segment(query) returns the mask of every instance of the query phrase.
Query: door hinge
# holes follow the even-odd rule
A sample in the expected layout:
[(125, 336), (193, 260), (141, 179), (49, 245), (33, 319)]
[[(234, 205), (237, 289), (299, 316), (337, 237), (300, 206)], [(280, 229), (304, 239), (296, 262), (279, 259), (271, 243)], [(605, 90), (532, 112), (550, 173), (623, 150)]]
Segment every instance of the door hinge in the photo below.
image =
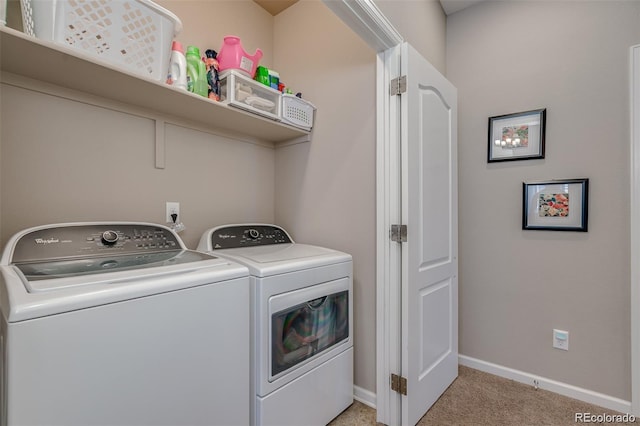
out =
[(406, 80), (406, 76), (401, 76), (391, 80), (390, 85), (390, 95), (393, 96), (401, 94), (406, 92), (407, 84)]
[(405, 225), (391, 225), (390, 239), (395, 242), (400, 242), (398, 243), (407, 242), (407, 226)]
[(401, 394), (406, 396), (407, 394), (407, 382), (406, 378), (399, 376), (395, 374), (391, 374), (391, 389)]

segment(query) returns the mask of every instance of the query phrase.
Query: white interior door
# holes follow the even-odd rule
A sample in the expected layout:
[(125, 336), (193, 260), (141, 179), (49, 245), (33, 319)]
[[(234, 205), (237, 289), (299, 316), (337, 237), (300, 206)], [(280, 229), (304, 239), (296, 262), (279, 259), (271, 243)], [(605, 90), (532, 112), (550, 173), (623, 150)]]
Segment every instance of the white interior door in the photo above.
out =
[(408, 43), (402, 43), (401, 72), (406, 75), (407, 89), (401, 96), (401, 162), (402, 210), (403, 224), (407, 224), (407, 242), (402, 244), (402, 375), (407, 381), (407, 395), (402, 397), (402, 424), (414, 425), (433, 404), (457, 376), (458, 368), (458, 299), (457, 219), (457, 89)]

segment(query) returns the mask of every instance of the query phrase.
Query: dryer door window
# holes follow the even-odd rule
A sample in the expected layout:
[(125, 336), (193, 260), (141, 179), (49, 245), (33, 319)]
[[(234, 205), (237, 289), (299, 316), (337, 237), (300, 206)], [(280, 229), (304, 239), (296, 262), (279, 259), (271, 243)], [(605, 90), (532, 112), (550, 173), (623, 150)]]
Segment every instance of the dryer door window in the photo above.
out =
[(309, 300), (286, 309), (273, 313), (271, 318), (272, 332), (271, 376), (273, 377), (333, 347), (349, 337), (349, 299), (348, 290), (338, 292)]

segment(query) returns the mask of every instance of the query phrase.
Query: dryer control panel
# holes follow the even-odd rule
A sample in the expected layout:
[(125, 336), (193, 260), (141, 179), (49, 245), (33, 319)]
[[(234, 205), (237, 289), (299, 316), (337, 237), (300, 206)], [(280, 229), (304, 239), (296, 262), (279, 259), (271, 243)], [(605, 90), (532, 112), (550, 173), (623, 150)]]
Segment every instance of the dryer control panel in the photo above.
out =
[(38, 229), (21, 236), (15, 245), (11, 261), (12, 263), (31, 262), (58, 259), (68, 259), (90, 257), (115, 254), (124, 255), (145, 252), (171, 251), (183, 249), (178, 237), (169, 229), (151, 224), (138, 224), (107, 223), (103, 224), (86, 224), (62, 226), (56, 226)]
[(214, 229), (211, 234), (211, 246), (213, 250), (267, 245), (293, 243), (292, 239), (284, 229), (275, 225), (253, 224), (247, 224), (245, 225), (236, 225), (222, 226)]

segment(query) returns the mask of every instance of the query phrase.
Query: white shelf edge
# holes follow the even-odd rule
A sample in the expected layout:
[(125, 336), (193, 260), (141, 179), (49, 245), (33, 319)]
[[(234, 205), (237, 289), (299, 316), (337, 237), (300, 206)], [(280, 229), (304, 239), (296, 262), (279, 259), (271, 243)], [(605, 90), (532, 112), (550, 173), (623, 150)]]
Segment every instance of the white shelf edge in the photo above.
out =
[(144, 77), (92, 58), (81, 52), (48, 41), (40, 40), (10, 28), (0, 26), (0, 70), (32, 79), (116, 101), (170, 117), (176, 117), (178, 122), (194, 122), (197, 127), (225, 133), (238, 135), (238, 139), (259, 140), (273, 144), (305, 139), (310, 142), (310, 132), (226, 105), (167, 85), (162, 82)]

